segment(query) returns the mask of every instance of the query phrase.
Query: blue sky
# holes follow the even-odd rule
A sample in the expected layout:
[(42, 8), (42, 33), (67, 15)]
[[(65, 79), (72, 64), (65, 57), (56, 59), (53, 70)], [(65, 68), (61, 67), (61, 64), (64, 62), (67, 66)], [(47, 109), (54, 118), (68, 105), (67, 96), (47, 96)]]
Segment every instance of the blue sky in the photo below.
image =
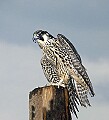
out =
[(45, 85), (47, 83), (46, 79), (43, 74), (40, 64), (40, 60), (42, 55), (41, 51), (37, 44), (32, 43), (32, 35), (35, 30), (41, 29), (46, 30), (54, 36), (56, 37), (57, 34), (60, 33), (64, 34), (75, 46), (77, 50), (82, 57), (83, 63), (86, 67), (94, 87), (96, 94), (95, 98), (90, 98), (93, 107), (87, 109), (80, 107), (79, 120), (83, 120), (88, 118), (90, 120), (95, 119), (104, 120), (102, 119), (108, 120), (109, 102), (109, 93), (108, 95), (109, 87), (109, 46), (109, 6), (108, 8), (109, 2), (108, 0), (73, 0), (57, 0), (53, 1), (49, 0), (21, 0), (17, 1), (11, 0), (0, 1), (0, 62), (0, 102), (0, 119), (9, 120), (15, 119), (18, 120), (28, 120), (28, 96), (29, 92), (36, 87)]

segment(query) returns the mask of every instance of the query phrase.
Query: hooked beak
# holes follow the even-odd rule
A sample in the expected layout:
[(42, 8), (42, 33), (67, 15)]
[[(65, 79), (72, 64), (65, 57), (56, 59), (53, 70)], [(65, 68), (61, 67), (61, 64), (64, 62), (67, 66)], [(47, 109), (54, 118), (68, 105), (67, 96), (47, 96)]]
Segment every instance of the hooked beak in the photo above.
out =
[(40, 37), (37, 37), (34, 33), (33, 35), (33, 39), (32, 37), (33, 42), (35, 42), (36, 43), (39, 38)]

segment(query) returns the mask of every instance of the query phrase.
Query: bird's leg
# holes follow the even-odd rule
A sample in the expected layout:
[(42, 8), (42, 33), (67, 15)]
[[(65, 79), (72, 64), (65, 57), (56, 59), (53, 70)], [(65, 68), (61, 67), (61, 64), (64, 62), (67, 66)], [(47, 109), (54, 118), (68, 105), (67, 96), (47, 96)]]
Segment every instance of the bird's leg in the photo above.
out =
[(58, 86), (59, 89), (60, 86), (65, 87), (65, 86), (62, 79), (58, 82), (56, 83), (51, 84), (54, 85)]
[(60, 86), (65, 87), (64, 83), (63, 85), (63, 80), (61, 79), (57, 84), (59, 89)]
[(58, 86), (59, 89), (60, 86), (65, 87), (65, 86), (62, 79), (58, 82), (56, 83), (51, 82), (45, 85), (47, 86), (54, 85), (54, 86)]

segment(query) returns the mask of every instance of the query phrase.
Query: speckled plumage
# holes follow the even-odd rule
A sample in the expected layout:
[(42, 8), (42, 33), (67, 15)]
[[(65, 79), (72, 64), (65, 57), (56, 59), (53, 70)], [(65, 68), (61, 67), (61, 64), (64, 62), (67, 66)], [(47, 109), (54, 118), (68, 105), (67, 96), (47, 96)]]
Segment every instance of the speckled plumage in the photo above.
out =
[(77, 118), (76, 110), (77, 111), (79, 111), (77, 107), (77, 106), (80, 102), (81, 106), (87, 107), (85, 106), (89, 105), (90, 107), (90, 103), (88, 99), (88, 94), (89, 92), (91, 96), (94, 96), (94, 92), (93, 89), (92, 84), (89, 78), (85, 68), (82, 64), (82, 61), (80, 56), (73, 45), (66, 37), (61, 34), (59, 34), (58, 33), (57, 38), (55, 38), (46, 31), (39, 30), (33, 33), (33, 41), (35, 42), (37, 41), (39, 45), (43, 52), (43, 56), (41, 60), (41, 62), (42, 68), (47, 79), (49, 83), (53, 84), (52, 85), (56, 84), (55, 85), (67, 87), (69, 94), (69, 106), (72, 113), (73, 111)]

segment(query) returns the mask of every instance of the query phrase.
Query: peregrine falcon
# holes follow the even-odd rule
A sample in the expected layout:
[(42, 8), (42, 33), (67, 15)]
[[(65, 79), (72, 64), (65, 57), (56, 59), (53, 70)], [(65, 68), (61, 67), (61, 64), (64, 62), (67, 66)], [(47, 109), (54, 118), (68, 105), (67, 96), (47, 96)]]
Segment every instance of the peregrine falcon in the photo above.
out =
[(93, 90), (93, 87), (91, 82), (86, 71), (85, 67), (83, 66), (81, 58), (74, 46), (64, 35), (60, 34), (58, 34), (56, 38), (54, 37), (46, 31), (40, 30), (38, 30), (33, 33), (33, 42), (37, 42), (41, 49), (42, 49), (43, 55), (42, 59), (41, 60), (41, 65), (44, 73), (49, 83), (52, 85), (62, 86), (67, 88), (68, 89), (69, 97), (69, 107), (72, 113), (74, 113), (76, 116), (77, 118), (77, 110), (79, 113), (78, 107), (77, 107), (80, 103), (80, 105), (85, 107), (88, 106), (86, 105), (91, 106), (89, 101), (88, 98), (88, 94), (90, 94), (92, 96), (96, 95), (95, 94)]

